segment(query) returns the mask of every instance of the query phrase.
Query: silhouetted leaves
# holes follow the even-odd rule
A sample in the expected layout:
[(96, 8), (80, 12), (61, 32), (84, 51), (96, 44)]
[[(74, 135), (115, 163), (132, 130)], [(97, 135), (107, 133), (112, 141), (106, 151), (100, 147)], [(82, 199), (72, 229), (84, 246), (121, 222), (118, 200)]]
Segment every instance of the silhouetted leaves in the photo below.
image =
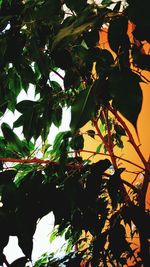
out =
[[(107, 132), (105, 111), (110, 104), (136, 127), (137, 121), (142, 105), (142, 94), (140, 86), (140, 74), (135, 74), (131, 68), (132, 63), (137, 69), (150, 70), (150, 57), (143, 48), (143, 44), (150, 40), (149, 33), (150, 26), (149, 13), (149, 1), (127, 0), (128, 4), (122, 12), (122, 1), (118, 1), (113, 7), (110, 0), (105, 0), (97, 5), (97, 1), (77, 0), (52, 0), (24, 1), (0, 0), (0, 116), (4, 116), (1, 126), (3, 136), (0, 137), (0, 156), (1, 160), (9, 156), (11, 162), (14, 157), (21, 162), (8, 164), (2, 161), (0, 165), (0, 197), (1, 201), (0, 216), (0, 264), (3, 265), (5, 261), (3, 250), (8, 241), (9, 235), (16, 235), (19, 241), (19, 245), (26, 257), (20, 258), (13, 262), (10, 266), (25, 266), (27, 258), (31, 258), (33, 242), (33, 237), (36, 227), (37, 220), (53, 210), (55, 217), (55, 224), (58, 224), (58, 233), (52, 237), (65, 234), (68, 245), (66, 256), (61, 259), (54, 259), (54, 255), (44, 255), (38, 266), (58, 266), (62, 263), (70, 267), (79, 266), (83, 255), (87, 257), (87, 265), (97, 266), (100, 264), (106, 266), (126, 265), (128, 257), (132, 256), (135, 251), (132, 252), (126, 238), (124, 223), (128, 223), (130, 228), (133, 221), (143, 238), (149, 237), (149, 215), (140, 206), (140, 195), (136, 199), (139, 203), (131, 204), (125, 197), (120, 173), (125, 169), (117, 169), (112, 173), (111, 163), (108, 159), (100, 160), (96, 163), (90, 163), (91, 156), (82, 158), (82, 151), (84, 147), (84, 134), (79, 129), (91, 120), (100, 120), (100, 130), (109, 146), (109, 134), (113, 146), (123, 147), (123, 137), (127, 132), (114, 118), (108, 119), (111, 134)], [(63, 107), (71, 108), (71, 116), (70, 131), (58, 133), (53, 144), (49, 140), (49, 132), (52, 124), (59, 128), (62, 120)], [(21, 140), (11, 127), (4, 122), (7, 109), (13, 112), (18, 111), (22, 114), (14, 123), (13, 128), (22, 127), (23, 140)], [(82, 253), (74, 252), (68, 253), (79, 240), (82, 230), (86, 236), (89, 231), (91, 235), (90, 245)], [(30, 163), (22, 163), (22, 159), (29, 159), (35, 157), (39, 152), (43, 159), (48, 159), (57, 161), (48, 164)], [(19, 100), (23, 89), (28, 94), (30, 83), (38, 100)], [(98, 141), (96, 130), (87, 130), (85, 134)], [(97, 153), (103, 148), (104, 152), (108, 152), (103, 142), (97, 144)], [(128, 31), (128, 25), (131, 20), (134, 24), (134, 29), (130, 37)], [(108, 34), (105, 40), (99, 38), (99, 30), (104, 34), (108, 29)], [(36, 139), (42, 139), (38, 151)], [(141, 260), (137, 265), (142, 265)], [(111, 48), (110, 52), (107, 47)]]
[(71, 55), (67, 49), (55, 49), (54, 51), (53, 49), (52, 56), (51, 54), (53, 60), (54, 60), (56, 66), (60, 68), (65, 70), (70, 68), (72, 65), (72, 59)]
[[(126, 240), (126, 234), (124, 226), (118, 223), (116, 223), (112, 228), (110, 233), (109, 236), (109, 245), (115, 259), (120, 260), (120, 258), (123, 252), (128, 252), (129, 254), (131, 250), (129, 245), (127, 241)], [(118, 238), (116, 240), (116, 237), (120, 237)]]
[(111, 165), (110, 161), (107, 159), (103, 160), (101, 160), (96, 163), (92, 164), (91, 169), (91, 173), (87, 176), (87, 180), (86, 187), (89, 197), (89, 200), (96, 200), (97, 197), (100, 192), (100, 188), (102, 181), (102, 176), (103, 174)]
[(119, 17), (111, 20), (108, 31), (108, 39), (110, 47), (114, 52), (118, 53), (120, 48), (121, 50), (125, 49), (128, 49), (129, 44), (129, 40), (128, 40), (126, 32), (127, 32), (128, 22), (127, 18), (123, 16), (121, 16)]
[[(142, 92), (139, 84), (140, 80), (139, 76), (136, 74), (130, 71), (121, 71), (117, 68), (113, 68), (111, 72), (109, 79), (109, 88), (110, 94), (113, 100), (113, 106), (124, 116), (133, 124), (136, 129), (137, 118), (141, 110), (143, 96), (142, 98)], [(131, 86), (132, 83), (132, 88)]]
[(95, 131), (93, 130), (89, 130), (88, 129), (87, 134), (94, 139), (95, 137)]
[(120, 174), (125, 170), (121, 168), (116, 170), (115, 170), (114, 174), (110, 176), (108, 183), (108, 187), (107, 187), (110, 198), (111, 198), (112, 206), (114, 209), (117, 208), (117, 205), (122, 202), (123, 198), (122, 197), (123, 191), (122, 193), (121, 180)]

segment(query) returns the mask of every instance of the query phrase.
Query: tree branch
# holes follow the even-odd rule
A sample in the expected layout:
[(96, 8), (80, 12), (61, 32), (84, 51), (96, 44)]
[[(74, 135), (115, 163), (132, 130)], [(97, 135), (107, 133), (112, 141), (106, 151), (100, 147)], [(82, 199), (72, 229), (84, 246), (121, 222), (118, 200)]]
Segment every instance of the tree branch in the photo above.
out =
[[(16, 163), (14, 162), (23, 163), (32, 163), (45, 164), (49, 164), (59, 166), (60, 164), (61, 163), (49, 160), (43, 160), (38, 158), (28, 159), (24, 159), (8, 158), (0, 158), (0, 161), (5, 162), (9, 162)], [(80, 164), (66, 164), (66, 166), (72, 169), (78, 169), (84, 166)]]
[(147, 162), (140, 150), (136, 143), (135, 142), (133, 137), (128, 127), (125, 122), (117, 112), (118, 111), (114, 110), (109, 104), (109, 107), (108, 108), (118, 121), (118, 123), (119, 121), (125, 130), (129, 138), (130, 143), (131, 143), (138, 155), (142, 162), (146, 169), (147, 165)]

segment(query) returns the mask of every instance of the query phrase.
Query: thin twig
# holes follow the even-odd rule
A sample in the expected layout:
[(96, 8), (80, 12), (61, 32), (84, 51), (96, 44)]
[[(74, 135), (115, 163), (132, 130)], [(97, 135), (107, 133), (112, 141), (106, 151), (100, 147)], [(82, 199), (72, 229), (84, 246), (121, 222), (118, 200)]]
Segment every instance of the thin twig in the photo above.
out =
[[(110, 157), (110, 154), (109, 154), (98, 152), (87, 150), (84, 149), (76, 151), (80, 153), (81, 152), (90, 153), (94, 155), (99, 155), (106, 156)], [(146, 169), (133, 162), (124, 158), (114, 155), (115, 158), (118, 159), (119, 159), (135, 166), (139, 168), (144, 171)], [(69, 153), (74, 153), (74, 151), (68, 151), (70, 152), (66, 152)]]

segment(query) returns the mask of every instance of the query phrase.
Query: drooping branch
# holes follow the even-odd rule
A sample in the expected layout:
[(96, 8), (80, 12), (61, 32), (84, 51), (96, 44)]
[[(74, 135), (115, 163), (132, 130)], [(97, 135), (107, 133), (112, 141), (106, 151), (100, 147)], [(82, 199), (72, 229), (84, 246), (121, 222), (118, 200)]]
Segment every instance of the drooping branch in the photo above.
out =
[[(90, 153), (94, 155), (100, 155), (108, 157), (110, 157), (110, 154), (99, 152), (89, 150), (81, 149), (82, 150), (78, 150), (75, 152), (82, 153), (80, 152)], [(146, 169), (141, 166), (131, 161), (121, 157), (117, 156), (114, 154), (114, 157), (117, 159), (119, 159), (132, 165), (135, 166), (143, 171)], [(68, 151), (70, 152), (66, 152), (69, 153), (74, 153), (74, 151)]]

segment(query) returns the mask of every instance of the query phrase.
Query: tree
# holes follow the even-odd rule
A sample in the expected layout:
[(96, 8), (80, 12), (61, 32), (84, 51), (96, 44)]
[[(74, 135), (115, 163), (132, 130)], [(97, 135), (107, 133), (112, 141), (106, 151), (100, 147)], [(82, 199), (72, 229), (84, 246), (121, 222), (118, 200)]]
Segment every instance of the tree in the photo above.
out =
[[(7, 110), (20, 112), (20, 116), (15, 122), (12, 129), (6, 122), (1, 125), (2, 132), (0, 146), (0, 190), (2, 206), (0, 210), (0, 265), (12, 266), (25, 266), (26, 262), (31, 259), (32, 247), (32, 239), (36, 226), (37, 220), (52, 210), (55, 216), (55, 223), (58, 227), (53, 236), (64, 233), (70, 248), (63, 259), (55, 259), (49, 255), (40, 259), (34, 266), (59, 266), (64, 263), (68, 266), (132, 266), (148, 266), (149, 260), (149, 226), (150, 218), (145, 204), (150, 172), (149, 162), (145, 159), (134, 139), (131, 132), (126, 123), (126, 119), (133, 125), (137, 133), (137, 121), (142, 105), (142, 94), (140, 83), (149, 81), (141, 74), (141, 70), (150, 70), (150, 57), (144, 48), (145, 43), (150, 41), (149, 1), (131, 0), (119, 1), (112, 6), (113, 1), (107, 0), (99, 1), (73, 0), (0, 0), (0, 116), (4, 116)], [(138, 167), (138, 173), (142, 174), (143, 180), (140, 188), (122, 178), (125, 169), (119, 166), (117, 157), (114, 152), (115, 147), (123, 148), (125, 140), (128, 140), (135, 150), (141, 161), (141, 166), (137, 166), (134, 162), (127, 161)], [(106, 158), (93, 163), (83, 157), (85, 134), (80, 129), (91, 120), (92, 127), (85, 133), (93, 139), (97, 136), (100, 140), (99, 145), (92, 155), (100, 155), (105, 154)], [(64, 107), (71, 107), (71, 116), (70, 131), (60, 133), (56, 136), (52, 149), (47, 136), (53, 122), (59, 128), (62, 118), (62, 111)], [(7, 244), (10, 235), (18, 235), (19, 244), (26, 257), (17, 260), (10, 265), (2, 251)], [(132, 244), (126, 240), (126, 227), (128, 223), (133, 237), (132, 223), (139, 233), (140, 245), (140, 252), (133, 248)], [(22, 89), (27, 92), (30, 84), (34, 85), (35, 95), (39, 95), (38, 101), (24, 100), (18, 103), (17, 98)], [(109, 48), (102, 50), (100, 35), (101, 31), (107, 31)], [(41, 151), (43, 156), (39, 159), (35, 158), (37, 149), (36, 140), (40, 137), (42, 141)], [(51, 79), (50, 73), (55, 73), (63, 82), (64, 87)], [(22, 126), (24, 139), (20, 139), (15, 133), (13, 129)], [(83, 249), (80, 243), (87, 242), (87, 233), (90, 234), (90, 244)], [(129, 22), (132, 26), (132, 31), (130, 37), (128, 33)], [(11, 162), (11, 166), (6, 168), (5, 162)], [(64, 77), (60, 73), (60, 69), (64, 70)], [(76, 250), (72, 250), (75, 244)]]

